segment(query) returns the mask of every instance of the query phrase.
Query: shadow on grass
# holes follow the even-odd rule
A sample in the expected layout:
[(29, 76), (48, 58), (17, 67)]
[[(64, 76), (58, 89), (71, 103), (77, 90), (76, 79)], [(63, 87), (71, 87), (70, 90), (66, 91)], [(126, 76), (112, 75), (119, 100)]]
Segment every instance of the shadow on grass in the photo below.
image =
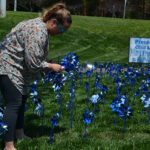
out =
[[(25, 118), (25, 128), (24, 126), (25, 130), (24, 128), (26, 135), (27, 135), (32, 138), (35, 138), (43, 136), (50, 136), (51, 128), (51, 124), (48, 126), (46, 125), (45, 124), (42, 132), (42, 125), (37, 124), (33, 123), (33, 120), (39, 119), (39, 118), (38, 116), (34, 116), (34, 117), (31, 115), (27, 115)], [(63, 132), (67, 129), (62, 127), (56, 126), (55, 126), (53, 130), (53, 133), (57, 134), (58, 133)], [(42, 119), (41, 120), (42, 122)]]

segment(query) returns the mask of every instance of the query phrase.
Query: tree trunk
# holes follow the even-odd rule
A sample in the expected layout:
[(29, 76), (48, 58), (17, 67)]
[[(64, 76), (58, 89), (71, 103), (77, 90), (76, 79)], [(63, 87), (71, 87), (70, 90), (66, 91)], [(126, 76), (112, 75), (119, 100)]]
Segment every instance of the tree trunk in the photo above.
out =
[(87, 5), (87, 0), (83, 0), (83, 15), (86, 16), (87, 14), (87, 7), (86, 9)]
[(32, 6), (32, 0), (30, 0), (30, 12), (32, 12), (33, 11)]

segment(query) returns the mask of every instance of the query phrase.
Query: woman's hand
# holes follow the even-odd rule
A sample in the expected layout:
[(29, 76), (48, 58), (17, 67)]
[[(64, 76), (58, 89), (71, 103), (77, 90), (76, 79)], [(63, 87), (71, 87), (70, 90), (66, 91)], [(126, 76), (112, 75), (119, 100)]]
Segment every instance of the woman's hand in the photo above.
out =
[(48, 68), (56, 72), (59, 72), (63, 70), (63, 69), (61, 65), (52, 63), (48, 63)]

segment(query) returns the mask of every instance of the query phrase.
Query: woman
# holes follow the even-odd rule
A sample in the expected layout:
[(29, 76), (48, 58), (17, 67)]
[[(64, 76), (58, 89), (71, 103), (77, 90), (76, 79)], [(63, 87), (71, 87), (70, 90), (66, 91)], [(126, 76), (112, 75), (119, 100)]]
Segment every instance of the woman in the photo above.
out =
[(8, 34), (6, 36), (0, 43), (0, 89), (6, 102), (6, 108), (4, 112), (3, 122), (7, 123), (8, 127), (8, 131), (5, 137), (5, 150), (16, 150), (14, 146), (14, 133), (16, 133), (16, 138), (26, 138), (23, 128), (24, 122), (24, 105), (28, 92), (28, 87), (31, 81), (33, 81), (37, 74), (41, 71), (45, 69), (50, 69), (57, 72), (62, 71), (61, 65), (57, 64), (48, 63), (47, 61), (49, 40), (49, 35), (52, 36), (64, 33), (71, 25), (72, 21), (70, 13), (66, 8), (66, 6), (62, 3), (58, 3), (43, 12), (42, 17), (40, 17), (19, 23), (16, 27), (12, 29), (12, 31)]

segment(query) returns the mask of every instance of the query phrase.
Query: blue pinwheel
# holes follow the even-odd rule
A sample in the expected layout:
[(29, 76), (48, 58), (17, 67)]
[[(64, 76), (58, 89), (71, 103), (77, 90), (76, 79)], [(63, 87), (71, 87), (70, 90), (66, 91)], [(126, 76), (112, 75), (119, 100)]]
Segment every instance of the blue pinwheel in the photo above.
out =
[(62, 95), (58, 90), (57, 92), (56, 99), (56, 103), (60, 103), (60, 116), (61, 118), (62, 110), (62, 98), (63, 100)]
[(71, 128), (72, 130), (73, 118), (73, 112), (74, 100), (75, 96), (74, 93), (74, 89), (70, 89), (70, 100), (71, 101), (67, 102), (66, 107), (68, 110), (71, 110)]
[(81, 83), (83, 75), (83, 72), (80, 71), (78, 75), (79, 75), (80, 81), (80, 86), (81, 88)]
[(85, 82), (85, 90), (87, 93), (87, 102), (88, 104), (89, 96), (89, 83), (87, 82)]
[(143, 94), (141, 98), (140, 98), (142, 103), (144, 104), (144, 107), (142, 112), (145, 112), (143, 111), (147, 109), (149, 113), (147, 114), (149, 114), (148, 117), (147, 123), (149, 123), (150, 113), (150, 94), (147, 95)]
[(116, 116), (115, 117), (115, 126), (116, 124), (117, 113), (120, 117), (124, 118), (125, 122), (124, 123), (123, 135), (125, 131), (126, 120), (131, 117), (132, 113), (133, 110), (132, 110), (128, 104), (127, 96), (122, 95), (119, 97), (117, 97), (115, 101), (114, 100), (110, 106), (112, 109), (112, 111), (114, 111)]
[(0, 121), (0, 137), (4, 136), (7, 131), (8, 131), (8, 128), (7, 124)]
[(106, 102), (106, 95), (108, 91), (108, 89), (106, 85), (103, 85), (102, 88), (102, 96), (100, 96), (104, 98), (104, 106)]
[(93, 113), (91, 112), (89, 111), (91, 110), (86, 111), (85, 109), (83, 116), (83, 121), (85, 124), (85, 128), (84, 139), (86, 137), (86, 133), (87, 125), (90, 124), (93, 117)]
[(61, 65), (65, 68), (63, 69), (67, 72), (74, 71), (78, 71), (80, 66), (79, 60), (75, 53), (69, 53), (71, 52), (67, 53), (67, 55), (65, 56), (66, 57), (61, 60)]
[(99, 95), (97, 94), (98, 95), (94, 95), (90, 98), (90, 102), (93, 104), (94, 104), (93, 119), (93, 123), (94, 122), (95, 110), (95, 106), (99, 99)]
[(53, 131), (54, 126), (56, 126), (58, 124), (60, 117), (59, 113), (55, 113), (55, 114), (51, 120), (51, 131), (50, 136), (49, 143), (51, 143)]
[(44, 131), (44, 107), (42, 103), (38, 103), (36, 107), (35, 106), (35, 111), (37, 111), (37, 115), (40, 116), (42, 116), (42, 134)]
[(132, 102), (132, 107), (134, 105), (135, 97), (139, 95), (140, 93), (139, 89), (135, 92), (134, 97), (134, 98)]

